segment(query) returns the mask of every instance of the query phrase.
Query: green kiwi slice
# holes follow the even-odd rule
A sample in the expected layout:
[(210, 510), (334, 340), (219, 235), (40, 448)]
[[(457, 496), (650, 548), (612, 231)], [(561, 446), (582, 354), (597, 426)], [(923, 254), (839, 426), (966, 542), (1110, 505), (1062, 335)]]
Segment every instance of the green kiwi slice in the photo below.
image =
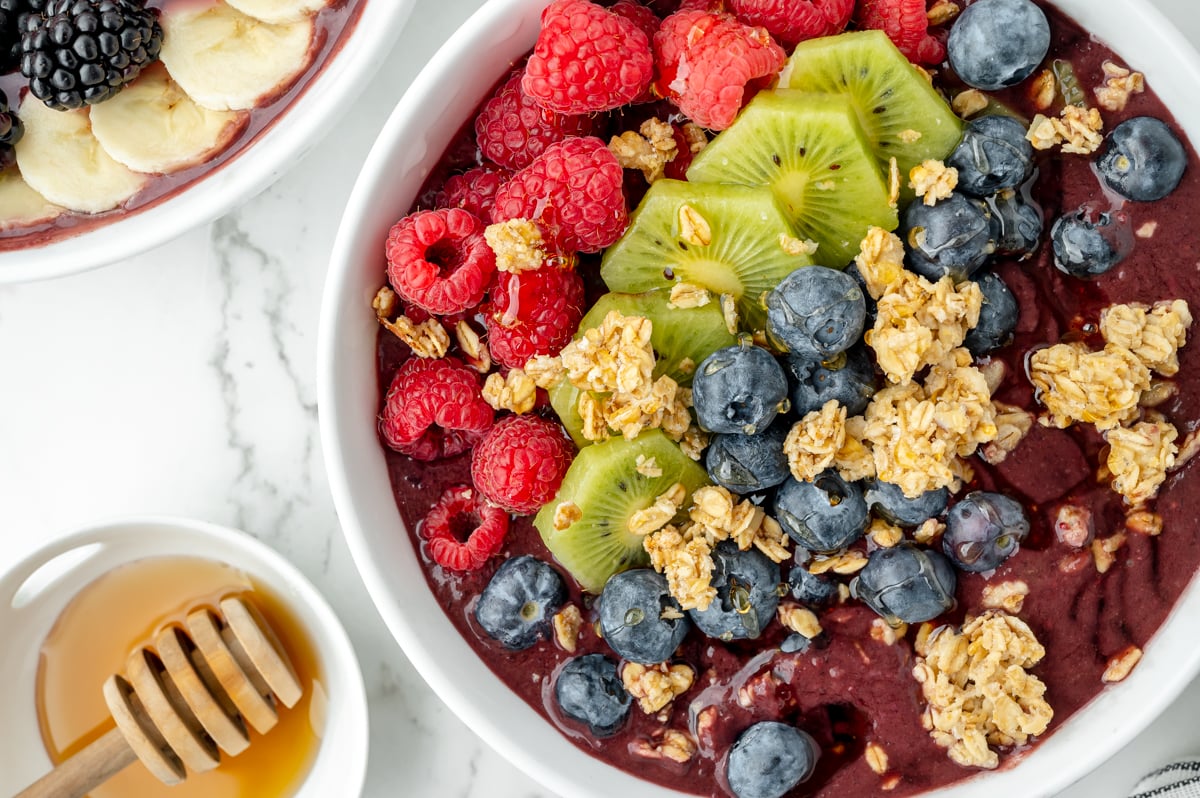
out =
[[(610, 576), (618, 572), (649, 564), (642, 537), (629, 531), (627, 522), (634, 513), (648, 507), (676, 482), (682, 483), (689, 493), (683, 507), (689, 506), (691, 493), (709, 482), (702, 466), (689, 458), (659, 430), (648, 430), (633, 440), (616, 438), (581, 449), (566, 474), (555, 499), (544, 506), (533, 521), (548, 549), (586, 592), (599, 593)], [(580, 519), (561, 531), (553, 528), (557, 505), (572, 501), (582, 512)], [(637, 471), (638, 455), (653, 459), (662, 476), (649, 477)]]
[(890, 157), (896, 157), (902, 177), (902, 185), (907, 191), (907, 177), (911, 168), (927, 159), (945, 159), (957, 145), (962, 135), (962, 122), (943, 98), (896, 47), (883, 31), (867, 30), (808, 40), (797, 45), (779, 80), (779, 87), (809, 91), (844, 94), (851, 102), (875, 154), (886, 170)]
[(800, 239), (811, 239), (819, 244), (814, 258), (819, 264), (842, 269), (853, 259), (868, 228), (875, 225), (892, 231), (898, 224), (897, 210), (889, 203), (889, 186), (849, 100), (840, 95), (808, 93), (789, 89), (759, 93), (732, 125), (711, 141), (696, 157), (687, 171), (688, 180), (697, 183), (735, 183), (770, 186)]
[[(656, 357), (654, 378), (667, 374), (681, 386), (690, 386), (695, 367), (715, 350), (736, 344), (737, 338), (728, 331), (717, 297), (704, 306), (692, 308), (674, 308), (669, 306), (669, 292), (660, 289), (639, 294), (611, 293), (603, 295), (582, 319), (579, 326), (580, 333), (599, 326), (610, 311), (616, 310), (626, 316), (644, 316), (652, 321), (651, 341)], [(577, 446), (581, 448), (591, 443), (582, 433), (582, 421), (577, 410), (580, 391), (564, 379), (548, 391), (551, 404)]]
[[(784, 213), (770, 191), (747, 185), (707, 185), (664, 179), (654, 182), (633, 214), (625, 234), (604, 253), (600, 274), (611, 291), (636, 293), (656, 289), (669, 289), (674, 283), (685, 282), (703, 286), (715, 294), (731, 294), (737, 299), (740, 318), (747, 329), (763, 329), (766, 315), (759, 297), (798, 267), (812, 265), (808, 255), (791, 253), (783, 244), (795, 234)], [(691, 210), (708, 225), (702, 233), (689, 232), (681, 220), (681, 209), (685, 218)]]

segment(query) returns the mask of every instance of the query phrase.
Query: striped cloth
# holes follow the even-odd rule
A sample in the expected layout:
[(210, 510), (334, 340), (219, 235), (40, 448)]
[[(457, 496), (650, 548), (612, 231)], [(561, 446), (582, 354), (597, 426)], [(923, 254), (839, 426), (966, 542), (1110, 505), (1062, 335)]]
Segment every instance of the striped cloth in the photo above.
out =
[(1147, 775), (1136, 786), (1129, 798), (1200, 798), (1200, 758), (1189, 758), (1179, 760), (1164, 766)]

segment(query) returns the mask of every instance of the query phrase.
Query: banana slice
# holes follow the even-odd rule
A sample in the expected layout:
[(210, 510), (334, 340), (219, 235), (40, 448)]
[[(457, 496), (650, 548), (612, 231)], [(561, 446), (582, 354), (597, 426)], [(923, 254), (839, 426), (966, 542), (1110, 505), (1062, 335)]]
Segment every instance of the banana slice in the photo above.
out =
[(333, 0), (226, 0), (229, 5), (242, 12), (268, 23), (281, 23), (295, 21), (314, 14), (330, 4)]
[(92, 107), (90, 114), (93, 133), (110, 156), (131, 169), (145, 173), (169, 173), (202, 163), (225, 148), (250, 119), (247, 112), (216, 111), (201, 107), (189, 98), (161, 65), (156, 65), (142, 72), (136, 80), (113, 98)]
[(214, 110), (241, 110), (253, 108), (283, 93), (308, 66), (315, 54), (313, 43), (315, 27), (311, 17), (284, 24), (268, 24), (233, 8), (222, 0), (207, 7), (178, 3), (163, 8), (161, 19), (164, 35), (160, 58), (173, 78), (196, 103)]
[(51, 202), (77, 212), (98, 213), (118, 207), (144, 187), (149, 177), (130, 170), (107, 154), (92, 132), (87, 110), (55, 111), (28, 95), (18, 111), (26, 131), (15, 147), (17, 162), (23, 177), (30, 187)]
[(65, 212), (65, 209), (52, 203), (28, 186), (17, 167), (11, 167), (0, 172), (0, 230), (7, 230), (19, 227), (29, 227), (50, 221)]

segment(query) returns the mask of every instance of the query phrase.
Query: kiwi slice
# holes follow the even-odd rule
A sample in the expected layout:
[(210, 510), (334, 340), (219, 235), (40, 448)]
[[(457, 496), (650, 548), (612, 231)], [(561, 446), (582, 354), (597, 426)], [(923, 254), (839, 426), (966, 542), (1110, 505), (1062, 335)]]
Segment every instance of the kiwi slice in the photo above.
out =
[(688, 180), (697, 183), (735, 183), (770, 186), (800, 239), (811, 239), (819, 244), (814, 260), (825, 266), (842, 269), (853, 259), (868, 228), (875, 225), (892, 231), (898, 224), (897, 210), (889, 203), (889, 186), (849, 100), (842, 96), (789, 90), (761, 92), (741, 113), (735, 122), (700, 152), (687, 171)]
[[(681, 386), (690, 386), (695, 367), (715, 350), (736, 344), (737, 338), (727, 330), (719, 302), (715, 298), (709, 304), (694, 308), (671, 308), (669, 292), (661, 289), (638, 294), (610, 293), (602, 295), (580, 322), (579, 333), (600, 326), (609, 312), (616, 310), (626, 316), (644, 316), (652, 321), (651, 343), (656, 357), (654, 378), (667, 374)], [(591, 442), (582, 435), (582, 421), (577, 410), (580, 391), (564, 379), (548, 391), (551, 404), (578, 447), (588, 446)]]
[[(563, 479), (556, 498), (542, 508), (533, 521), (548, 549), (586, 592), (599, 593), (610, 575), (649, 563), (642, 537), (629, 531), (627, 522), (635, 512), (647, 508), (676, 482), (682, 483), (689, 493), (684, 506), (689, 506), (691, 492), (708, 483), (707, 474), (701, 466), (689, 458), (659, 430), (648, 430), (633, 440), (616, 438), (584, 448), (576, 457)], [(582, 517), (564, 530), (554, 529), (554, 521), (557, 505), (572, 501), (582, 512)], [(638, 455), (653, 458), (662, 476), (649, 477), (637, 472)]]
[[(692, 283), (709, 289), (713, 294), (731, 294), (737, 299), (740, 318), (749, 329), (763, 329), (766, 315), (759, 298), (797, 267), (812, 265), (808, 255), (788, 253), (781, 238), (795, 236), (792, 227), (770, 191), (746, 185), (706, 185), (663, 179), (654, 182), (633, 214), (625, 234), (604, 253), (600, 274), (611, 291), (634, 292), (669, 288), (676, 282)], [(689, 231), (680, 217), (703, 220), (702, 228)]]
[(798, 44), (780, 78), (779, 87), (819, 92), (840, 93), (849, 98), (876, 156), (885, 169), (891, 157), (896, 157), (906, 191), (909, 169), (927, 159), (944, 159), (957, 146), (962, 134), (962, 122), (943, 98), (896, 47), (882, 30), (868, 30), (809, 40)]

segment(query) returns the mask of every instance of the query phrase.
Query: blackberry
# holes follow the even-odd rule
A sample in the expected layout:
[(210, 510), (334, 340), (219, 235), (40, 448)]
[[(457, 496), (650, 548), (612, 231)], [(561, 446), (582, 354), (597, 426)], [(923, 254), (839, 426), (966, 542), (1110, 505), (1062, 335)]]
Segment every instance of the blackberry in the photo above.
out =
[(21, 138), (24, 132), (23, 124), (17, 114), (9, 108), (6, 94), (0, 90), (0, 170), (6, 169), (15, 162), (15, 155), (14, 146)]
[(59, 110), (75, 109), (101, 102), (116, 94), (159, 56), (163, 35), (156, 12), (130, 0), (48, 0), (40, 14), (27, 15), (22, 26), (20, 71), (29, 79), (31, 93), (50, 107)]
[(6, 73), (13, 70), (17, 67), (20, 55), (20, 16), (28, 11), (28, 0), (0, 0), (0, 72)]

